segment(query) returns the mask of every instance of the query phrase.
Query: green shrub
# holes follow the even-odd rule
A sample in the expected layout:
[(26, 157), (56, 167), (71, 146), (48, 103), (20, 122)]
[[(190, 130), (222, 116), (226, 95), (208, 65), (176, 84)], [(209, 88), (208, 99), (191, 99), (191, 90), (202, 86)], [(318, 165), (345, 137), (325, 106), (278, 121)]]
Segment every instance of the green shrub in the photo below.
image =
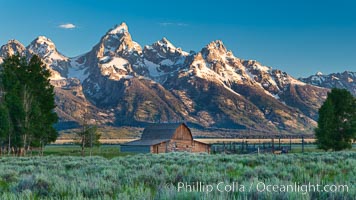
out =
[[(100, 157), (71, 157), (67, 156), (25, 157), (21, 158), (13, 157), (6, 157), (0, 158), (0, 199), (145, 199), (299, 199), (352, 199), (356, 196), (356, 192), (354, 187), (356, 178), (356, 152), (333, 152), (331, 153), (314, 153), (279, 155), (219, 155), (180, 153), (161, 154), (157, 155), (149, 154), (141, 154), (124, 157), (117, 157), (110, 160)], [(198, 182), (215, 185), (222, 181), (228, 183), (237, 182), (248, 187), (251, 183), (255, 185), (260, 181), (270, 184), (290, 184), (296, 182), (300, 184), (308, 183), (321, 184), (342, 184), (350, 187), (348, 192), (326, 193), (310, 192), (306, 194), (289, 192), (283, 193), (262, 193), (253, 188), (251, 191), (230, 193), (214, 191), (210, 193), (193, 191), (194, 192), (177, 192), (177, 186), (179, 182), (193, 183)]]

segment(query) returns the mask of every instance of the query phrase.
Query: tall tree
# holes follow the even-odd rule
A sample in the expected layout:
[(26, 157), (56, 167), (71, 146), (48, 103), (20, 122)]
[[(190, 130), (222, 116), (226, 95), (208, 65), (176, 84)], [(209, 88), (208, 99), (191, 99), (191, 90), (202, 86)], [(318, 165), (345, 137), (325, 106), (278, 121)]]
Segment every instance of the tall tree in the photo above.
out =
[[(3, 87), (1, 79), (0, 80), (0, 149), (1, 147), (0, 151), (1, 151), (4, 145), (5, 137), (6, 135), (9, 131), (9, 122), (8, 118), (9, 114), (8, 115), (8, 110), (4, 103), (4, 98), (3, 98), (5, 93), (3, 89)], [(0, 69), (1, 71), (1, 67)]]
[(43, 149), (44, 145), (55, 141), (58, 136), (58, 132), (54, 129), (53, 124), (57, 122), (58, 118), (54, 110), (56, 106), (55, 101), (54, 87), (50, 83), (49, 76), (50, 78), (50, 73), (42, 62), (37, 56), (33, 56), (29, 62), (27, 71), (28, 76), (33, 77), (27, 79), (27, 84), (30, 85), (31, 91), (33, 97), (32, 98), (36, 103), (32, 102), (32, 107), (30, 115), (31, 122), (33, 122), (37, 119), (41, 119), (41, 123), (31, 123), (29, 128), (33, 131), (30, 138), (29, 137), (28, 145), (39, 146)]
[(25, 57), (13, 56), (12, 57), (6, 58), (1, 66), (0, 78), (4, 92), (2, 105), (7, 108), (8, 112), (9, 121), (11, 125), (7, 134), (8, 135), (9, 147), (12, 146), (18, 148), (22, 147), (25, 150), (31, 146), (42, 146), (57, 139), (57, 133), (53, 127), (53, 124), (57, 122), (58, 118), (54, 110), (55, 107), (53, 86), (49, 82), (50, 72), (37, 56), (33, 56), (28, 62)]
[[(0, 148), (1, 148), (5, 145), (5, 141), (8, 139), (7, 136), (7, 135), (10, 131), (10, 123), (8, 110), (6, 106), (4, 104), (0, 103)], [(0, 100), (1, 102), (1, 98)]]
[(326, 100), (319, 110), (318, 126), (315, 130), (317, 141), (318, 146), (320, 149), (327, 150), (331, 149), (335, 151), (342, 150), (348, 148), (352, 148), (352, 142), (356, 137), (356, 100), (351, 93), (344, 89), (335, 89), (337, 88), (331, 90)]
[(3, 91), (2, 102), (3, 109), (6, 110), (8, 122), (7, 123), (9, 126), (7, 133), (5, 133), (6, 137), (6, 142), (8, 145), (8, 152), (10, 155), (10, 151), (23, 145), (21, 138), (23, 134), (24, 130), (22, 124), (23, 118), (24, 120), (24, 115), (21, 98), (22, 94), (20, 78), (21, 75), (20, 70), (21, 66), (26, 65), (26, 60), (18, 56), (13, 56), (3, 60), (1, 67), (1, 72), (0, 77)]

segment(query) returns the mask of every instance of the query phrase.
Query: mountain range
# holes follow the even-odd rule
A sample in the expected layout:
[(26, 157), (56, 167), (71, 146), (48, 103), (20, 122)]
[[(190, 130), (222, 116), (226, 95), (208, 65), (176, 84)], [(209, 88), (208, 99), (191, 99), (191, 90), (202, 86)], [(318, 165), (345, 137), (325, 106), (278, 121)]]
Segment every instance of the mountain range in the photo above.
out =
[(101, 125), (116, 126), (142, 126), (148, 123), (185, 121), (198, 128), (216, 128), (237, 130), (251, 130), (262, 133), (278, 133), (289, 134), (312, 133), (318, 117), (318, 110), (325, 99), (330, 88), (336, 87), (349, 89), (356, 97), (356, 72), (346, 72), (327, 75), (318, 74), (305, 78), (297, 79), (282, 71), (264, 65), (254, 60), (244, 60), (237, 57), (225, 47), (222, 41), (216, 40), (208, 44), (198, 52), (187, 52), (175, 46), (168, 40), (164, 38), (150, 45), (142, 46), (133, 40), (125, 23), (121, 23), (108, 31), (90, 51), (76, 57), (68, 57), (59, 52), (53, 42), (48, 38), (40, 36), (30, 43), (27, 47), (15, 40), (11, 40), (0, 48), (0, 62), (8, 56), (18, 54), (27, 56), (36, 54), (41, 58), (51, 72), (51, 84), (55, 86), (57, 111), (60, 121), (56, 127), (60, 129), (74, 128), (81, 122), (84, 112), (88, 112), (90, 121)]

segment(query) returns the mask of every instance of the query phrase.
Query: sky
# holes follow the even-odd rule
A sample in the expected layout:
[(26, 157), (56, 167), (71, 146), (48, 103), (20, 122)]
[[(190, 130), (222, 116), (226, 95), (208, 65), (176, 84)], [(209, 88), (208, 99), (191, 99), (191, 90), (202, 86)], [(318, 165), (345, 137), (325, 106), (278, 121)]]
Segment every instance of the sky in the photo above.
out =
[(250, 0), (189, 1), (185, 0), (174, 1), (170, 0), (161, 1), (119, 0), (0, 0), (0, 45), (4, 44), (11, 39), (17, 39), (26, 46), (39, 35), (43, 35), (51, 39), (62, 54), (72, 57), (88, 52), (109, 29), (122, 22), (127, 24), (132, 38), (142, 46), (151, 44), (164, 37), (171, 41), (174, 45), (186, 51), (199, 51), (210, 42), (216, 40), (222, 40), (226, 47), (233, 52), (236, 57), (243, 59), (252, 59), (270, 67), (283, 70), (295, 77), (304, 77), (314, 74), (319, 71), (325, 74), (336, 72), (351, 71), (356, 71), (356, 1), (350, 0)]

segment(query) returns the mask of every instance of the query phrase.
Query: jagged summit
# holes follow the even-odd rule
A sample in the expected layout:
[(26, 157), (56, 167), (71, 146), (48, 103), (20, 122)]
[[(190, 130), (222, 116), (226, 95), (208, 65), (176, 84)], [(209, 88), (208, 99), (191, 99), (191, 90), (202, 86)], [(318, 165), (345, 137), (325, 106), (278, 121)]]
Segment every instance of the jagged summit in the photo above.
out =
[(7, 44), (15, 44), (23, 46), (23, 44), (17, 40), (15, 39), (12, 39), (8, 40)]
[(133, 41), (130, 34), (128, 30), (128, 26), (124, 22), (119, 25), (116, 26), (108, 31), (107, 34), (102, 37), (100, 42), (99, 43), (97, 48), (100, 48), (96, 51), (98, 52), (97, 57), (109, 56), (118, 55), (126, 57), (128, 57), (132, 54), (141, 54), (142, 50), (140, 45), (136, 42)]
[(171, 42), (164, 37), (162, 39), (156, 42), (157, 44), (171, 50), (172, 51), (174, 51), (176, 48)]
[(220, 52), (221, 53), (226, 53), (227, 51), (227, 50), (222, 41), (220, 40), (216, 40), (211, 42), (205, 47), (209, 50), (216, 50)]
[(351, 92), (355, 97), (356, 95), (356, 72), (346, 71), (345, 71), (341, 73), (333, 73), (325, 75), (319, 72), (315, 75), (310, 76), (306, 78), (300, 78), (300, 80), (306, 83), (314, 85), (321, 87), (332, 88), (342, 88), (346, 89)]
[(47, 43), (54, 44), (50, 39), (45, 36), (38, 36), (34, 41), (37, 43), (42, 43), (40, 44)]
[(169, 74), (171, 74), (179, 70), (183, 65), (186, 59), (189, 54), (185, 52), (180, 48), (176, 48), (167, 38), (163, 37), (161, 40), (157, 41), (151, 45), (145, 45), (143, 52), (143, 62), (144, 66), (147, 70), (150, 77), (159, 82), (164, 82)]
[(4, 57), (3, 58), (18, 54), (22, 55), (25, 51), (26, 50), (24, 45), (17, 40), (13, 39), (11, 40), (9, 40), (5, 45), (1, 46), (0, 51), (0, 57)]
[(58, 52), (54, 43), (53, 41), (48, 38), (44, 36), (40, 36), (33, 40), (27, 48), (28, 50), (31, 54), (35, 54), (43, 58), (46, 57), (51, 57), (54, 59), (65, 59), (65, 57)]
[(128, 32), (128, 27), (126, 23), (124, 22), (120, 23), (122, 24), (117, 25), (113, 28), (108, 31), (108, 34), (114, 35), (118, 34), (122, 34), (126, 32)]
[(146, 45), (144, 49), (147, 51), (147, 50), (151, 50), (156, 51), (162, 54), (178, 54), (186, 56), (189, 55), (188, 53), (184, 51), (180, 48), (178, 48), (174, 45), (165, 37), (161, 38), (163, 39), (157, 41), (150, 45)]
[(51, 72), (51, 76), (50, 79), (53, 80), (62, 80), (67, 76), (69, 65), (68, 61), (69, 59), (58, 51), (53, 41), (45, 36), (39, 36), (31, 42), (29, 46), (26, 47), (27, 50), (27, 54), (39, 56), (43, 61), (49, 68)]
[[(125, 125), (134, 125), (158, 121), (183, 120), (205, 127), (232, 128), (251, 128), (255, 130), (284, 131), (288, 133), (311, 133), (315, 126), (317, 111), (327, 94), (328, 89), (307, 84), (297, 80), (281, 70), (271, 68), (253, 60), (244, 60), (236, 57), (227, 49), (222, 41), (218, 40), (209, 43), (198, 52), (187, 53), (178, 48), (165, 37), (147, 46), (142, 51), (140, 45), (134, 41), (130, 34), (126, 23), (121, 23), (107, 31), (90, 51), (74, 58), (67, 58), (58, 52), (52, 40), (43, 36), (38, 37), (26, 48), (17, 41), (13, 40), (2, 46), (0, 50), (0, 63), (4, 55), (22, 52), (27, 55), (37, 54), (46, 64), (51, 71), (51, 83), (55, 86), (57, 111), (60, 115), (62, 121), (71, 121), (80, 122), (80, 114), (83, 110), (83, 105), (89, 103), (93, 120), (97, 120), (101, 124), (108, 124), (116, 126)], [(336, 84), (341, 87), (355, 90), (356, 73), (333, 74), (328, 82)]]
[(211, 42), (202, 49), (201, 52), (202, 56), (209, 62), (220, 62), (222, 63), (226, 61), (224, 60), (238, 59), (236, 58), (235, 58), (232, 52), (227, 50), (225, 46), (221, 40), (217, 40)]
[(56, 47), (53, 41), (45, 36), (39, 36), (33, 40), (29, 46), (30, 48), (35, 47), (41, 46), (45, 46), (49, 49), (52, 50), (56, 50)]

